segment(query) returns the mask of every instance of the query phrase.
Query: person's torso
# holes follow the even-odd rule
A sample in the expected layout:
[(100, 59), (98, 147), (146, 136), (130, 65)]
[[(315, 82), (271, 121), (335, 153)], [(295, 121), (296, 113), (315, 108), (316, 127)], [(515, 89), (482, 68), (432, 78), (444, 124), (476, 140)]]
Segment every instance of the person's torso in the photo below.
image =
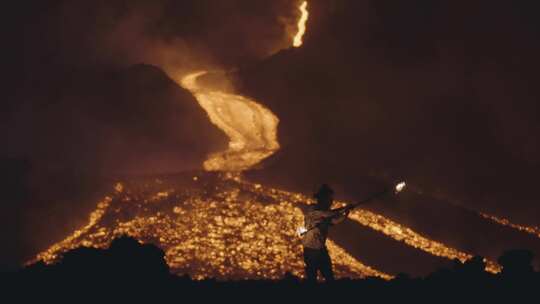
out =
[(318, 249), (325, 248), (325, 243), (327, 238), (329, 225), (326, 220), (332, 213), (328, 211), (312, 210), (305, 215), (304, 222), (305, 228), (309, 230), (304, 235), (302, 239), (302, 245), (307, 248)]

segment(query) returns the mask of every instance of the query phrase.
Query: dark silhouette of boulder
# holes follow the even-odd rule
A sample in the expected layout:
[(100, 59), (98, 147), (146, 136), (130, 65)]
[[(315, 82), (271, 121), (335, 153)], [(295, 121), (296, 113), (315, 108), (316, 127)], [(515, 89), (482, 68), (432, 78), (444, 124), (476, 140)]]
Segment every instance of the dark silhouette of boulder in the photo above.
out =
[(504, 252), (502, 256), (498, 259), (498, 263), (503, 266), (502, 275), (504, 276), (508, 276), (516, 278), (519, 277), (528, 277), (532, 275), (534, 271), (531, 264), (534, 256), (532, 252), (528, 250), (517, 249), (515, 250), (511, 250)]
[(166, 276), (169, 272), (168, 266), (165, 261), (163, 250), (151, 244), (142, 244), (133, 237), (123, 236), (114, 240), (111, 244), (108, 253), (109, 262), (115, 271), (123, 275), (129, 275), (131, 279), (136, 278), (142, 279), (151, 278), (158, 278)]

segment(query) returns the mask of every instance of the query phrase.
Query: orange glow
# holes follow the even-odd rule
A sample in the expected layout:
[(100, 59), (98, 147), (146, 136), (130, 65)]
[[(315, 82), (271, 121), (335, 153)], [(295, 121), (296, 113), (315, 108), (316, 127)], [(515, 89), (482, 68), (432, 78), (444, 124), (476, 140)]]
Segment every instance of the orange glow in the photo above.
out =
[[(296, 228), (303, 224), (303, 215), (298, 206), (305, 204), (314, 204), (313, 199), (303, 194), (284, 191), (245, 181), (239, 174), (227, 173), (211, 183), (204, 176), (200, 176), (195, 184), (203, 188), (183, 189), (169, 181), (135, 182), (123, 184), (123, 190), (105, 198), (91, 215), (88, 224), (65, 239), (39, 254), (33, 261), (42, 260), (49, 264), (56, 261), (63, 252), (81, 246), (105, 248), (113, 238), (126, 233), (142, 241), (156, 244), (165, 251), (166, 259), (173, 273), (190, 275), (196, 279), (215, 277), (220, 279), (259, 278), (282, 278), (286, 271), (303, 278), (303, 267), (300, 238)], [(458, 250), (424, 236), (381, 215), (366, 210), (356, 209), (348, 216), (351, 220), (388, 236), (395, 240), (436, 256), (463, 261), (470, 259), (473, 255)], [(385, 279), (392, 278), (391, 274), (381, 272), (362, 263), (329, 239), (327, 244), (333, 260), (337, 277), (360, 278), (366, 276), (375, 276)], [(487, 271), (495, 273), (500, 271), (500, 265), (486, 259)], [(343, 201), (336, 204), (343, 205)]]
[[(275, 190), (242, 182), (238, 176), (228, 174), (209, 185), (198, 188), (173, 190), (174, 182), (164, 180), (125, 183), (123, 191), (105, 199), (92, 214), (88, 224), (65, 239), (39, 254), (34, 261), (41, 260), (50, 263), (56, 261), (63, 252), (81, 246), (106, 248), (115, 237), (126, 234), (145, 242), (155, 243), (165, 251), (165, 259), (174, 274), (189, 274), (194, 280), (212, 277), (224, 280), (265, 278), (270, 279), (280, 279), (288, 272), (303, 278), (302, 246), (295, 229), (303, 220), (303, 215), (296, 203), (281, 195), (275, 196)], [(358, 261), (335, 243), (329, 241), (328, 245), (337, 277), (358, 278), (374, 276), (389, 280), (392, 276), (376, 270)], [(205, 183), (213, 179), (204, 179)]]
[(206, 70), (187, 74), (179, 80), (179, 84), (191, 92), (208, 115), (211, 122), (222, 130), (229, 138), (229, 145), (227, 150), (210, 155), (203, 165), (206, 171), (240, 171), (245, 170), (255, 165), (279, 149), (279, 144), (277, 140), (277, 128), (279, 120), (272, 112), (255, 101), (240, 95), (210, 89), (203, 87), (197, 82), (197, 78), (207, 73)]
[[(349, 218), (363, 225), (371, 228), (393, 238), (395, 240), (403, 242), (408, 245), (436, 256), (452, 259), (458, 259), (463, 262), (473, 257), (473, 255), (458, 250), (445, 245), (443, 243), (428, 239), (429, 238), (423, 236), (409, 228), (384, 217), (366, 210), (355, 210), (349, 214)], [(486, 259), (486, 270), (493, 273), (497, 273), (501, 271), (501, 267), (496, 263)]]
[(302, 39), (306, 31), (306, 23), (308, 19), (309, 13), (307, 9), (307, 5), (308, 5), (307, 1), (304, 1), (299, 7), (300, 13), (301, 11), (301, 16), (297, 24), (298, 30), (295, 36), (294, 35), (293, 46), (295, 47), (299, 47), (303, 44), (303, 40)]
[[(277, 137), (277, 127), (280, 121), (272, 112), (257, 102), (243, 96), (205, 87), (196, 81), (208, 71), (197, 71), (175, 79), (179, 85), (190, 91), (207, 114), (210, 121), (230, 138), (227, 149), (208, 156), (202, 167), (207, 171), (222, 171), (222, 173), (199, 173), (195, 176), (189, 176), (193, 186), (185, 187), (170, 180), (135, 181), (115, 184), (113, 194), (98, 202), (96, 210), (91, 213), (87, 224), (70, 235), (37, 255), (30, 263), (41, 260), (47, 263), (54, 263), (67, 251), (81, 246), (106, 248), (114, 238), (127, 234), (143, 242), (155, 244), (164, 250), (166, 262), (174, 274), (189, 274), (194, 279), (215, 278), (224, 280), (241, 279), (279, 279), (289, 272), (299, 277), (304, 277), (304, 264), (302, 258), (302, 247), (297, 229), (304, 221), (300, 205), (316, 203), (310, 197), (303, 194), (275, 189), (243, 180), (240, 172), (251, 168), (280, 149)], [(349, 218), (358, 223), (408, 245), (436, 256), (465, 261), (473, 256), (426, 237), (381, 215), (365, 210), (357, 209), (350, 213)], [(392, 274), (385, 273), (364, 264), (334, 242), (328, 239), (327, 244), (337, 278), (361, 278), (367, 276), (376, 276), (387, 280), (392, 278)], [(298, 22), (298, 31), (294, 37), (293, 46), (300, 48), (308, 19), (307, 0), (299, 6), (301, 17)], [(500, 272), (499, 264), (487, 260), (487, 271)], [(405, 186), (404, 181), (395, 186), (396, 192), (402, 191)]]
[(492, 215), (491, 215), (484, 213), (479, 213), (480, 215), (481, 216), (487, 219), (497, 223), (501, 225), (505, 226), (521, 231), (534, 235), (540, 238), (540, 228), (535, 226), (529, 226), (517, 224), (510, 222), (510, 220)]
[[(463, 252), (437, 241), (425, 237), (411, 229), (380, 215), (367, 210), (359, 209), (355, 209), (349, 215), (350, 219), (362, 225), (384, 234), (397, 241), (403, 242), (408, 245), (433, 255), (450, 259), (458, 259), (463, 262), (473, 257), (473, 255), (468, 253)], [(315, 202), (309, 197), (299, 193), (294, 193), (270, 188), (268, 189), (263, 188), (261, 190), (282, 199), (294, 201), (301, 204), (314, 204)], [(497, 273), (501, 271), (501, 267), (495, 262), (490, 260), (486, 260), (486, 270), (493, 273)], [(344, 206), (346, 202), (337, 202), (337, 206)], [(297, 234), (301, 231), (297, 228)]]

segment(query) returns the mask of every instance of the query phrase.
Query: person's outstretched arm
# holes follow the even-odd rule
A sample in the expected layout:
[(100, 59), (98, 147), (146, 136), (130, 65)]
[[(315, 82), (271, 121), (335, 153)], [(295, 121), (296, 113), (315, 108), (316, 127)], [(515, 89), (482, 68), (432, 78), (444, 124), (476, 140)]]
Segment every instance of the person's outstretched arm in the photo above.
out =
[(343, 210), (337, 211), (331, 219), (331, 224), (333, 225), (338, 224), (342, 222), (347, 218), (349, 213), (351, 209), (347, 209)]

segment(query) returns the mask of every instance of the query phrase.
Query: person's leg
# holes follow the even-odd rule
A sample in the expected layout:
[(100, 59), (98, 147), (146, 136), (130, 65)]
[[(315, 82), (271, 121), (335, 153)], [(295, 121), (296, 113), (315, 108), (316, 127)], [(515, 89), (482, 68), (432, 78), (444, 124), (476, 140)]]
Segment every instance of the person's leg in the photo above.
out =
[(317, 280), (317, 273), (319, 266), (319, 264), (316, 250), (308, 248), (304, 248), (304, 257), (305, 269), (306, 281), (311, 282), (316, 282)]
[(326, 282), (334, 281), (334, 276), (331, 259), (326, 249), (322, 249), (324, 250), (321, 250), (321, 254), (319, 268)]

